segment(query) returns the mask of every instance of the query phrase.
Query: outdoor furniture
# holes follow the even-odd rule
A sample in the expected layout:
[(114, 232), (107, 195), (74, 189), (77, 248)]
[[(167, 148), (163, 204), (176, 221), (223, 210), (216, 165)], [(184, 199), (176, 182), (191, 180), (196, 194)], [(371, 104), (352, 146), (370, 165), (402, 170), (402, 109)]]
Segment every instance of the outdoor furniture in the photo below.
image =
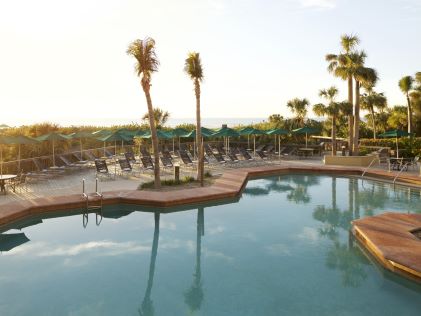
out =
[(73, 156), (77, 161), (77, 163), (83, 165), (88, 163), (88, 160), (84, 160), (82, 157), (81, 153), (79, 152), (75, 152), (72, 154)]
[(257, 151), (256, 149), (256, 153), (261, 159), (265, 160), (269, 158), (268, 157), (263, 151)]
[(170, 159), (172, 162), (173, 158), (171, 154), (168, 150), (164, 150), (162, 153), (163, 157), (167, 158), (165, 159)]
[(167, 156), (161, 156), (160, 159), (162, 164), (164, 168), (172, 168), (173, 166), (172, 160)]
[(263, 151), (265, 149), (266, 145), (265, 144), (262, 144), (258, 145), (259, 146), (255, 149), (256, 153), (258, 151)]
[(115, 157), (115, 155), (107, 149), (104, 149), (104, 153), (106, 158), (111, 159)]
[(186, 151), (180, 150), (179, 152), (179, 156), (183, 163), (187, 166), (193, 166), (193, 162), (188, 155)]
[(239, 149), (240, 153), (244, 159), (245, 160), (249, 161), (254, 159), (252, 157), (245, 149), (241, 148)]
[(72, 163), (68, 158), (63, 155), (59, 155), (59, 159), (64, 163), (64, 167), (69, 169), (73, 169), (73, 170), (77, 168), (78, 169), (82, 168), (81, 167), (81, 164)]
[(297, 149), (294, 147), (285, 147), (287, 148), (283, 150), (281, 154), (284, 156), (288, 156), (293, 155), (296, 151)]
[(310, 148), (308, 147), (306, 148), (298, 148), (298, 152), (297, 150), (298, 156), (304, 157), (307, 157), (311, 155), (312, 157), (314, 154), (314, 148)]
[(221, 153), (214, 153), (213, 155), (217, 161), (217, 162), (222, 163), (226, 163), (226, 162)]
[(224, 148), (222, 148), (224, 147), (220, 145), (216, 147), (217, 150), (220, 155), (226, 155), (226, 152)]
[(418, 165), (418, 162), (420, 158), (421, 157), (417, 156), (415, 157), (407, 163), (407, 167), (411, 166), (414, 170)]
[(18, 175), (8, 174), (3, 174), (5, 175), (0, 175), (0, 192), (4, 194), (6, 194), (6, 181), (10, 181), (18, 177), (16, 176)]
[(33, 158), (32, 160), (39, 173), (44, 174), (54, 175), (56, 176), (61, 174), (65, 171), (59, 168), (61, 167), (56, 167), (46, 168), (44, 164), (37, 158)]
[(412, 159), (404, 158), (403, 157), (397, 158), (393, 157), (389, 159), (389, 169), (396, 170), (400, 170), (405, 171), (408, 169), (408, 165), (412, 162)]
[(8, 184), (12, 189), (15, 193), (17, 188), (25, 187), (26, 189), (26, 181), (27, 175), (23, 173), (22, 173), (14, 178), (10, 179)]
[(239, 162), (239, 160), (235, 153), (233, 152), (231, 152), (227, 154), (228, 158), (232, 161), (230, 162)]
[(104, 176), (108, 178), (115, 178), (115, 174), (110, 173), (107, 165), (106, 160), (102, 159), (97, 159), (95, 160), (96, 172), (96, 176), (98, 177), (102, 177)]
[(148, 150), (144, 147), (143, 146), (140, 150), (140, 152), (143, 158), (144, 157), (151, 157), (151, 156)]
[(84, 153), (86, 157), (89, 157), (87, 158), (91, 161), (94, 161), (98, 159), (99, 158), (95, 156), (92, 151), (85, 151)]
[(149, 170), (154, 170), (154, 165), (151, 156), (144, 156), (140, 158), (144, 169)]

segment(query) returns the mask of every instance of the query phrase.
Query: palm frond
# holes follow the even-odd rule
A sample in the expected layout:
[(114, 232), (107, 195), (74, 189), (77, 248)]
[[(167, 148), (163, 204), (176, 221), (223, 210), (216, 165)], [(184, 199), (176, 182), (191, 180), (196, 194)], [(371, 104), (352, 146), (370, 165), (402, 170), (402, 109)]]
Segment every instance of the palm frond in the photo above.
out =
[(184, 70), (191, 79), (194, 80), (202, 81), (204, 77), (203, 73), (203, 69), (199, 53), (195, 52), (190, 52), (192, 53), (189, 53), (187, 58), (185, 62)]
[(142, 40), (137, 39), (130, 44), (126, 52), (129, 55), (133, 56), (136, 60), (135, 69), (137, 76), (142, 76), (142, 81), (150, 81), (152, 73), (158, 71), (159, 61), (156, 54), (155, 49), (155, 41), (151, 38), (148, 37)]
[(350, 34), (350, 35), (345, 34), (341, 36), (341, 46), (346, 53), (350, 53), (360, 42), (360, 40), (357, 35)]
[(409, 91), (413, 89), (413, 85), (414, 81), (413, 77), (409, 76), (404, 76), (404, 77), (400, 79), (398, 83), (399, 87), (404, 94), (409, 93)]

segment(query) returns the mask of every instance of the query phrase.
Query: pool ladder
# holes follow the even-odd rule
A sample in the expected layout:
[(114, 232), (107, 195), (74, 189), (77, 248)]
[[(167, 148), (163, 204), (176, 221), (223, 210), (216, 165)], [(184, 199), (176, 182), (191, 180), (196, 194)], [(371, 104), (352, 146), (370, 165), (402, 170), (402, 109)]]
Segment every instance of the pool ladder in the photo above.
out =
[(364, 176), (366, 173), (375, 162), (379, 162), (379, 160), (380, 162), (379, 157), (375, 157), (370, 163), (363, 171), (362, 176), (361, 174), (362, 181), (364, 178)]
[[(82, 180), (82, 197), (85, 199), (86, 203), (85, 209), (83, 215), (83, 225), (86, 229), (86, 227), (88, 223), (88, 215), (90, 211), (95, 211), (96, 217), (96, 225), (97, 223), (98, 227), (102, 220), (103, 198), (103, 194), (99, 192), (98, 187), (98, 178), (96, 178), (95, 185), (95, 192), (91, 194), (87, 194), (85, 191), (85, 179)], [(98, 202), (99, 200), (99, 204), (97, 203), (95, 204), (94, 202)]]

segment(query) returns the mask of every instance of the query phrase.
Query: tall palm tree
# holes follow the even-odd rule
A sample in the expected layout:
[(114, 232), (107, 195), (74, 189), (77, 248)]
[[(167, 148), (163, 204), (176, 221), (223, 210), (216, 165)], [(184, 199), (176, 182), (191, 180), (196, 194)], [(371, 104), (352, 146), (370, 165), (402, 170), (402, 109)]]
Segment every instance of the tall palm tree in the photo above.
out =
[[(168, 120), (170, 115), (169, 112), (163, 110), (157, 107), (156, 106), (153, 110), (154, 116), (153, 114), (155, 125), (155, 127), (158, 129), (162, 128)], [(149, 121), (149, 112), (146, 112), (142, 118), (143, 121)]]
[(148, 109), (149, 119), (149, 123), (151, 134), (154, 156), (154, 184), (155, 188), (161, 188), (160, 175), (158, 141), (157, 133), (154, 118), (154, 111), (150, 94), (151, 80), (153, 73), (158, 71), (159, 61), (155, 52), (155, 41), (151, 38), (148, 37), (143, 40), (137, 39), (130, 44), (127, 50), (127, 54), (133, 56), (136, 60), (135, 69), (137, 76), (141, 77), (141, 85), (145, 95)]
[(361, 108), (365, 110), (369, 111), (372, 122), (373, 132), (374, 139), (376, 139), (377, 132), (376, 128), (375, 113), (375, 109), (384, 110), (387, 106), (387, 99), (384, 95), (383, 93), (377, 93), (374, 89), (373, 85), (370, 85), (365, 88), (366, 92), (366, 93), (361, 96)]
[(204, 184), (204, 156), (203, 143), (201, 133), (201, 116), (200, 112), (201, 108), (200, 104), (201, 88), (201, 83), (204, 77), (203, 73), (203, 69), (200, 58), (199, 53), (195, 52), (191, 52), (185, 61), (185, 65), (184, 70), (193, 82), (196, 100), (196, 141), (197, 151), (199, 158), (198, 163), (197, 180), (200, 181), (202, 187)]
[[(356, 35), (345, 35), (347, 34), (341, 36), (341, 44), (342, 52), (339, 54), (328, 54), (324, 57), (329, 64), (328, 67), (328, 71), (343, 80), (347, 80), (348, 86), (348, 102), (353, 105), (353, 69), (349, 63), (349, 55), (353, 52), (360, 41)], [(350, 154), (352, 154), (353, 142), (353, 114), (352, 111), (348, 117), (348, 124), (349, 136), (348, 143)]]
[(328, 100), (329, 104), (325, 105), (320, 103), (313, 106), (314, 113), (318, 116), (327, 116), (331, 118), (332, 124), (332, 129), (331, 133), (332, 141), (332, 155), (335, 156), (336, 154), (336, 120), (340, 110), (339, 108), (339, 104), (334, 101), (338, 93), (338, 89), (333, 86), (331, 88), (325, 89), (319, 91), (319, 96), (324, 98)]
[(295, 98), (287, 102), (287, 106), (295, 115), (295, 119), (297, 123), (298, 127), (303, 126), (305, 121), (305, 117), (306, 117), (308, 111), (307, 109), (310, 103), (306, 98), (301, 99), (297, 98)]
[(406, 76), (402, 78), (401, 78), (398, 83), (399, 87), (401, 90), (406, 96), (407, 100), (408, 126), (408, 133), (412, 133), (412, 110), (410, 96), (410, 91), (413, 89), (414, 85), (414, 78), (410, 76)]
[(353, 154), (358, 156), (359, 152), (359, 136), (360, 114), (360, 87), (365, 86), (375, 85), (378, 79), (378, 76), (376, 70), (372, 68), (365, 67), (365, 60), (367, 56), (364, 51), (360, 51), (350, 54), (349, 59), (349, 63), (353, 69), (353, 76), (355, 83), (355, 93), (354, 116), (354, 125)]

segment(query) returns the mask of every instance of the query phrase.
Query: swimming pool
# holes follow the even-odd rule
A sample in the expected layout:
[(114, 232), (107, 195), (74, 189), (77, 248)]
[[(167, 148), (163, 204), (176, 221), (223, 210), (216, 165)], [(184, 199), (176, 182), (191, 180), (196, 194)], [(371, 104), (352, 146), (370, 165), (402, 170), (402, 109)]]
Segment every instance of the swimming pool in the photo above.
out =
[(79, 214), (47, 219), (34, 219), (2, 233), (0, 261), (0, 315), (279, 315), (419, 315), (421, 308), (421, 286), (387, 272), (370, 261), (361, 251), (349, 232), (350, 220), (380, 213), (384, 210), (402, 212), (421, 212), (420, 191), (405, 187), (392, 188), (387, 184), (352, 178), (312, 175), (283, 175), (249, 181), (239, 202), (222, 205), (200, 205), (183, 211), (146, 209), (136, 206), (114, 206), (104, 210), (102, 221), (91, 213), (87, 218)]

